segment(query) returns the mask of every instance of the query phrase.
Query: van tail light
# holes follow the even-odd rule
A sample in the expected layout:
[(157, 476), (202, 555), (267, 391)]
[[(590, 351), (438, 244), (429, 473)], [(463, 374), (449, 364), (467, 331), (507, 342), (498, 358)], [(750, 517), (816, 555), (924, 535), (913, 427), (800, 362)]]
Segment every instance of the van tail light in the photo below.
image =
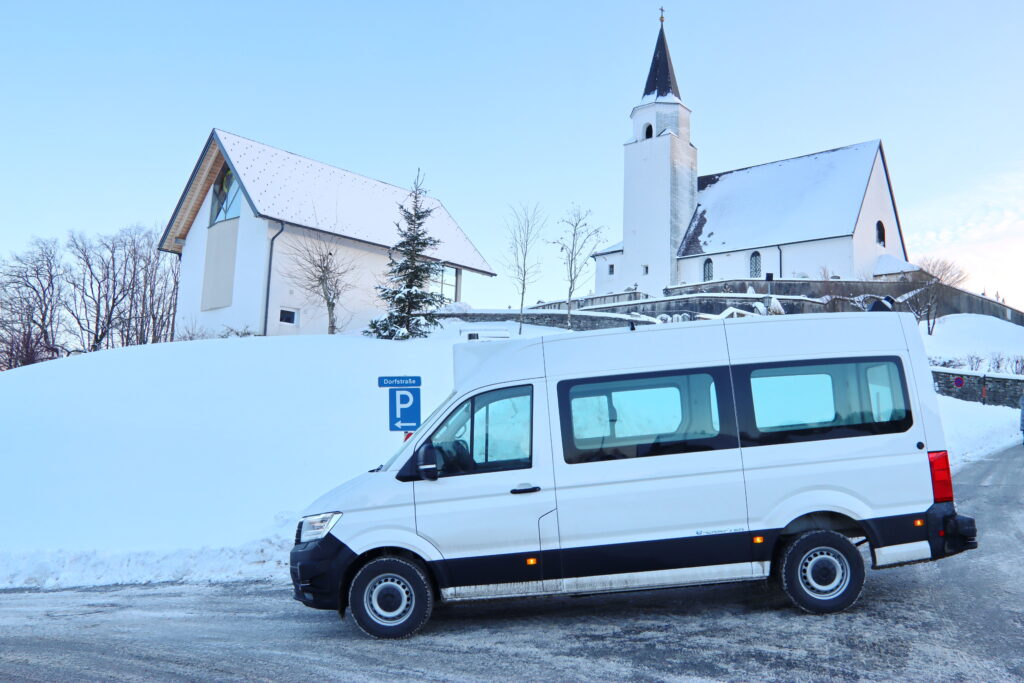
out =
[(928, 453), (931, 474), (931, 478), (935, 503), (952, 502), (954, 501), (952, 481), (947, 451), (936, 451)]

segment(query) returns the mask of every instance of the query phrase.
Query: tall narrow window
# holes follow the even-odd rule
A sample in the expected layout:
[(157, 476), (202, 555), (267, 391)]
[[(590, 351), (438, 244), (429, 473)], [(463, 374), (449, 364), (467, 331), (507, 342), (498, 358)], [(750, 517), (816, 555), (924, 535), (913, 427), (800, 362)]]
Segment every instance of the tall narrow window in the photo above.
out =
[(761, 278), (761, 256), (759, 252), (755, 251), (750, 255), (750, 278)]
[(884, 225), (880, 220), (876, 224), (876, 242), (884, 247), (886, 243), (885, 233), (885, 229)]
[(714, 276), (714, 272), (712, 259), (709, 258), (704, 261), (703, 268), (703, 281), (711, 281)]
[(653, 137), (653, 126), (649, 123), (645, 128), (645, 139), (649, 139)]
[(608, 275), (614, 275), (615, 269), (615, 268), (614, 264), (609, 264), (608, 267)]
[(429, 283), (429, 291), (442, 294), (448, 302), (452, 302), (456, 300), (457, 269), (446, 264)]
[(228, 219), (238, 217), (240, 212), (241, 194), (241, 187), (230, 168), (225, 163), (213, 187), (211, 213), (211, 224)]

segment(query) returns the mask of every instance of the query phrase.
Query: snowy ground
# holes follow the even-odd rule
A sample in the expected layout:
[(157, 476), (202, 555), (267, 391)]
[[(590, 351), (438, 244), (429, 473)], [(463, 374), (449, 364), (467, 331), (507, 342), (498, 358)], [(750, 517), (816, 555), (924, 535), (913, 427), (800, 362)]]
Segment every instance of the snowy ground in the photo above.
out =
[(293, 601), (284, 580), (207, 585), (169, 584), (49, 591), (0, 591), (0, 680), (148, 681), (152, 680), (401, 681), (554, 680), (561, 681), (1024, 681), (1024, 538), (1023, 447), (1017, 448), (965, 466), (956, 479), (958, 508), (978, 518), (979, 549), (936, 562), (868, 572), (863, 596), (848, 612), (814, 617), (800, 612), (760, 582), (610, 595), (467, 603), (438, 609), (424, 630), (409, 640), (381, 642), (364, 637), (347, 618), (306, 608)]
[(1013, 368), (996, 369), (989, 366), (993, 363), (993, 356), (1000, 356), (1010, 361), (1018, 357), (1024, 358), (1024, 327), (990, 316), (971, 314), (944, 316), (938, 320), (932, 335), (927, 335), (925, 323), (920, 323), (920, 329), (927, 353), (931, 359), (956, 363), (955, 367), (968, 367), (968, 356), (976, 356), (981, 365), (974, 369), (985, 371), (1011, 373)]
[[(388, 391), (377, 387), (378, 375), (421, 375), (424, 416), (450, 392), (452, 384), (452, 346), (467, 331), (516, 333), (514, 323), (451, 323), (428, 340), (385, 342), (356, 335), (218, 339), (125, 348), (63, 359), (0, 373), (0, 430), (3, 450), (0, 500), (0, 587), (92, 585), (152, 581), (251, 579), (287, 575), (287, 554), (300, 511), (328, 489), (385, 461), (401, 444), (403, 434), (387, 431)], [(559, 333), (553, 328), (526, 326), (524, 335)]]

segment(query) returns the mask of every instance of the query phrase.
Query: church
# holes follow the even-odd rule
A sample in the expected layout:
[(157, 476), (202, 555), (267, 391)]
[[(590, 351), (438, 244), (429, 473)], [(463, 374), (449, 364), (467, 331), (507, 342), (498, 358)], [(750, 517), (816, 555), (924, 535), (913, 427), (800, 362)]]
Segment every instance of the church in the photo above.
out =
[(662, 24), (641, 100), (630, 114), (632, 133), (625, 145), (624, 195), (622, 241), (591, 254), (596, 266), (594, 296), (603, 297), (630, 291), (661, 298), (667, 288), (727, 280), (892, 280), (918, 269), (909, 263), (880, 139), (769, 163), (707, 175), (698, 175), (698, 151), (691, 141), (690, 110), (683, 104)]
[[(175, 325), (176, 336), (223, 334), (227, 332), (262, 335), (321, 334), (328, 332), (326, 304), (311, 297), (295, 284), (294, 272), (302, 267), (301, 252), (321, 243), (349, 268), (347, 290), (337, 313), (339, 330), (362, 330), (382, 309), (375, 288), (386, 272), (389, 250), (398, 240), (399, 205), (405, 203), (410, 191), (220, 130), (212, 130), (161, 239), (159, 249), (180, 256), (180, 274)], [(493, 276), (495, 272), (441, 203), (428, 196), (425, 206), (433, 210), (425, 226), (441, 243), (427, 255), (444, 265), (432, 287), (451, 301), (462, 301), (464, 272)]]

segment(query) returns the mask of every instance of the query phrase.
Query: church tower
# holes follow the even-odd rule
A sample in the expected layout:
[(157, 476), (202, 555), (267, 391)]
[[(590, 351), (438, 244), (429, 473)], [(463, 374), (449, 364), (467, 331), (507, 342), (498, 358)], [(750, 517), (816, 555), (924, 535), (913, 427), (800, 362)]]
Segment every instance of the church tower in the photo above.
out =
[[(697, 187), (697, 151), (690, 141), (690, 110), (682, 103), (667, 44), (662, 21), (641, 102), (631, 111), (633, 136), (625, 145), (624, 178), (623, 238), (620, 270), (610, 282), (607, 266), (602, 274), (599, 258), (598, 282), (606, 282), (606, 290), (619, 291), (636, 283), (638, 290), (653, 296), (663, 296), (662, 288), (676, 283), (676, 252), (688, 226), (695, 208)], [(596, 293), (604, 293), (599, 286)]]

